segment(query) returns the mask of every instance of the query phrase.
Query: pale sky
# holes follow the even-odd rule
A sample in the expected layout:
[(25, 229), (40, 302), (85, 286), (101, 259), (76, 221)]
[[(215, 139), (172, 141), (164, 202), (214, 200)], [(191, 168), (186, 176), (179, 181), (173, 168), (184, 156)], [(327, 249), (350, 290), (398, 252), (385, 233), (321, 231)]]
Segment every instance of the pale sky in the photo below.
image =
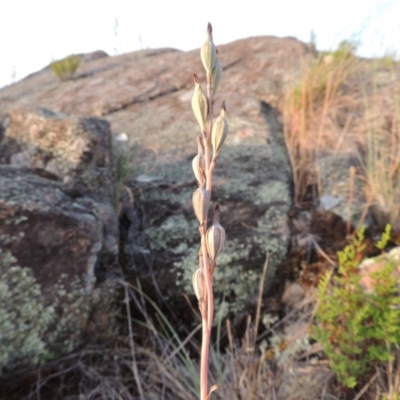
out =
[(293, 36), (307, 43), (314, 31), (318, 50), (332, 50), (341, 40), (350, 39), (359, 42), (358, 54), (364, 56), (377, 56), (387, 54), (400, 56), (400, 0), (244, 0), (96, 0), (3, 0), (0, 25), (0, 88), (46, 66), (53, 60), (72, 54), (103, 50), (112, 55), (128, 52), (142, 48), (172, 47), (184, 50), (189, 50), (200, 47), (204, 40), (207, 21), (211, 22), (214, 29), (214, 40), (217, 46), (242, 38), (262, 35)]

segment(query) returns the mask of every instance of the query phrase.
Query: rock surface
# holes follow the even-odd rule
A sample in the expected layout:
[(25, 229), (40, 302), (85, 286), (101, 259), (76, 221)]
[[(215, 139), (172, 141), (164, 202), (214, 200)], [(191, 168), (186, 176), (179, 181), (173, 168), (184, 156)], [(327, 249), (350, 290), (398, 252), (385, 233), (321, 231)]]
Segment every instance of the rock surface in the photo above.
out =
[(362, 176), (361, 167), (356, 158), (350, 153), (338, 153), (323, 156), (315, 162), (315, 169), (319, 186), (319, 201), (318, 208), (332, 212), (341, 217), (345, 222), (349, 221), (350, 225), (355, 227), (363, 224), (367, 226), (371, 226), (373, 222), (368, 203), (360, 176)]
[(8, 164), (20, 168), (27, 168), (44, 177), (62, 182), (66, 190), (73, 192), (77, 195), (90, 194), (99, 198), (111, 200), (114, 194), (113, 190), (114, 172), (112, 166), (111, 139), (110, 126), (106, 121), (94, 118), (86, 118), (70, 117), (41, 107), (37, 112), (21, 110), (13, 110), (8, 112), (1, 122), (0, 143), (0, 164)]
[(0, 135), (0, 300), (2, 306), (0, 313), (0, 374), (24, 367), (29, 368), (71, 352), (82, 344), (85, 336), (100, 332), (104, 334), (113, 327), (111, 314), (114, 303), (115, 284), (108, 278), (116, 273), (119, 240), (117, 215), (113, 207), (114, 185), (109, 124), (105, 121), (92, 118), (67, 117), (42, 108), (38, 113), (19, 110), (9, 111), (2, 121)]
[(394, 280), (397, 281), (397, 285), (400, 290), (400, 247), (398, 246), (389, 251), (378, 256), (373, 258), (367, 258), (363, 260), (359, 266), (361, 278), (360, 283), (364, 290), (368, 293), (375, 293), (375, 289), (377, 284), (377, 280), (374, 274), (382, 271), (389, 266)]
[[(65, 160), (58, 164), (48, 137), (40, 138), (43, 115), (32, 116), (32, 122), (19, 122), (17, 109), (35, 106), (52, 110), (53, 125), (63, 125), (56, 120), (62, 114), (91, 117), (101, 116), (109, 122), (115, 134), (123, 133), (140, 148), (133, 162), (137, 165), (156, 163), (152, 171), (142, 170), (128, 180), (129, 192), (134, 195), (135, 207), (125, 209), (123, 216), (125, 223), (124, 239), (125, 271), (140, 277), (146, 290), (156, 289), (169, 301), (182, 302), (182, 293), (192, 294), (191, 276), (196, 268), (199, 239), (198, 229), (191, 202), (192, 193), (197, 187), (191, 168), (191, 160), (196, 152), (197, 123), (192, 113), (190, 102), (193, 91), (192, 73), (197, 72), (204, 83), (204, 75), (198, 51), (182, 52), (171, 49), (143, 51), (112, 57), (82, 59), (74, 79), (60, 83), (48, 68), (0, 91), (0, 118), (8, 115), (6, 135), (10, 147), (16, 134), (25, 141), (24, 148), (13, 151), (7, 162), (37, 168), (65, 181), (65, 171), (72, 167)], [(270, 292), (276, 282), (279, 265), (285, 256), (289, 242), (287, 212), (292, 202), (292, 186), (290, 165), (286, 151), (278, 106), (282, 103), (284, 85), (300, 71), (299, 59), (310, 51), (309, 47), (292, 38), (263, 37), (246, 39), (218, 47), (224, 74), (216, 99), (215, 110), (217, 115), (222, 99), (227, 101), (230, 131), (216, 168), (213, 200), (222, 204), (221, 222), (227, 231), (226, 248), (220, 259), (215, 277), (215, 287), (219, 300), (223, 297), (229, 301), (231, 311), (238, 312), (254, 304), (262, 268), (267, 256), (269, 264), (265, 290)], [(67, 145), (69, 150), (76, 148), (79, 153), (69, 152), (79, 158), (84, 148), (75, 131)], [(39, 158), (29, 150), (29, 138), (33, 135), (41, 150)], [(96, 185), (107, 188), (107, 180), (97, 179)]]
[[(82, 342), (82, 333), (89, 330), (91, 313), (98, 307), (110, 306), (110, 287), (99, 285), (104, 279), (105, 272), (112, 273), (118, 252), (117, 231), (115, 212), (110, 204), (97, 202), (87, 197), (73, 198), (65, 193), (61, 184), (38, 176), (26, 170), (0, 165), (0, 186), (1, 190), (0, 205), (0, 302), (2, 306), (0, 317), (0, 370), (8, 371), (18, 366), (31, 367), (41, 362), (70, 352)], [(105, 299), (99, 300), (98, 291)], [(107, 330), (107, 323), (101, 328)]]

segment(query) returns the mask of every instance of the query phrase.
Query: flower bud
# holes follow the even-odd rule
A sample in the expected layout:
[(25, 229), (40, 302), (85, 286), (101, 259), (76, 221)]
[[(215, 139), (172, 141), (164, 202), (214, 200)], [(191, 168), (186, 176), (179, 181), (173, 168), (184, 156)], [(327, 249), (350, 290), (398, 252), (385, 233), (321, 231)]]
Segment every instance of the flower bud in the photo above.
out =
[(203, 182), (201, 187), (194, 191), (192, 198), (194, 211), (196, 216), (200, 223), (201, 225), (205, 221), (207, 217), (210, 200), (210, 196), (209, 192), (205, 189), (205, 182)]
[(217, 57), (212, 73), (212, 81), (213, 95), (214, 97), (216, 93), (219, 86), (220, 82), (222, 78), (222, 73), (223, 71), (220, 63), (218, 58)]
[(205, 158), (203, 154), (197, 154), (194, 158), (192, 162), (192, 166), (194, 173), (195, 176), (200, 186), (202, 184), (205, 178), (205, 171), (204, 173), (205, 165)]
[(212, 27), (210, 23), (208, 23), (207, 32), (207, 37), (205, 42), (201, 48), (200, 50), (200, 54), (203, 65), (207, 73), (211, 75), (215, 64), (215, 61), (217, 57), (217, 53), (216, 48), (213, 42), (212, 31)]
[(210, 257), (212, 261), (215, 261), (218, 256), (222, 250), (226, 239), (225, 229), (220, 225), (219, 221), (220, 207), (218, 203), (215, 204), (214, 218), (213, 225), (207, 230), (206, 237), (207, 250)]
[(193, 111), (196, 118), (201, 128), (201, 132), (205, 132), (205, 126), (208, 116), (208, 100), (200, 84), (197, 74), (193, 74), (195, 82), (195, 90), (191, 102)]
[(194, 291), (199, 302), (203, 301), (204, 300), (205, 290), (205, 281), (203, 271), (202, 269), (199, 269), (193, 274), (192, 279), (192, 283), (194, 290)]
[(220, 115), (214, 123), (212, 130), (211, 139), (214, 155), (216, 155), (220, 149), (225, 140), (229, 130), (229, 127), (226, 118), (226, 112), (225, 103), (223, 102), (221, 109)]
[(194, 158), (192, 162), (192, 166), (194, 173), (200, 187), (203, 183), (205, 178), (205, 158), (203, 153), (203, 149), (202, 142), (200, 136), (197, 137), (198, 149), (198, 153)]

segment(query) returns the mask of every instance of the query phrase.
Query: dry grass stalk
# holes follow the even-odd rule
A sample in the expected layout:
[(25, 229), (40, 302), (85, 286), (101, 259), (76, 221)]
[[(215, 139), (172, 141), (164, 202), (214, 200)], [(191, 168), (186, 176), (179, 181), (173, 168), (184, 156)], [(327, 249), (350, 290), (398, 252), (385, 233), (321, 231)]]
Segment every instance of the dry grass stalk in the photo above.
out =
[(224, 245), (225, 239), (225, 231), (219, 222), (220, 208), (219, 203), (215, 204), (213, 225), (207, 229), (208, 211), (211, 197), (213, 173), (220, 150), (229, 130), (226, 118), (226, 108), (223, 102), (219, 116), (214, 122), (213, 113), (214, 97), (222, 76), (222, 69), (213, 40), (211, 23), (207, 28), (207, 35), (206, 40), (201, 49), (200, 53), (203, 66), (206, 72), (207, 88), (205, 93), (202, 88), (198, 76), (194, 74), (195, 90), (192, 100), (192, 108), (200, 127), (200, 134), (197, 139), (198, 153), (192, 163), (194, 174), (198, 182), (199, 188), (193, 193), (193, 205), (195, 213), (200, 225), (201, 245), (199, 252), (199, 268), (194, 274), (192, 280), (195, 293), (198, 300), (202, 321), (202, 341), (200, 375), (200, 400), (209, 400), (212, 392), (216, 390), (217, 386), (208, 387), (208, 371), (210, 340), (214, 311), (214, 305), (212, 281), (213, 272), (216, 265), (216, 260)]
[(292, 166), (295, 189), (295, 202), (303, 200), (310, 182), (317, 179), (313, 170), (313, 163), (323, 152), (331, 152), (339, 147), (343, 146), (344, 136), (348, 131), (352, 122), (350, 118), (343, 122), (337, 123), (340, 111), (344, 102), (352, 104), (354, 99), (346, 97), (341, 88), (352, 72), (356, 64), (355, 59), (351, 54), (336, 51), (328, 56), (319, 56), (316, 60), (311, 54), (306, 60), (300, 81), (287, 89), (285, 94), (284, 115), (285, 122), (284, 131), (290, 159)]
[(363, 165), (366, 172), (367, 183), (366, 188), (368, 197), (372, 198), (376, 218), (382, 227), (387, 223), (391, 223), (395, 232), (400, 233), (399, 219), (400, 215), (400, 209), (398, 200), (400, 196), (400, 80), (393, 69), (391, 84), (386, 87), (384, 92), (374, 83), (371, 92), (364, 95), (365, 117), (365, 130), (366, 154), (363, 161)]
[(293, 171), (296, 203), (307, 198), (309, 188), (326, 177), (319, 177), (314, 162), (321, 156), (338, 152), (357, 154), (363, 170), (349, 178), (364, 181), (367, 202), (366, 213), (371, 205), (376, 219), (383, 229), (387, 222), (392, 224), (395, 232), (400, 232), (398, 199), (400, 195), (400, 75), (398, 63), (393, 60), (384, 59), (376, 60), (358, 60), (351, 52), (355, 49), (343, 47), (327, 55), (321, 55), (316, 58), (310, 55), (305, 63), (300, 81), (289, 87), (286, 91), (284, 108), (285, 136)]

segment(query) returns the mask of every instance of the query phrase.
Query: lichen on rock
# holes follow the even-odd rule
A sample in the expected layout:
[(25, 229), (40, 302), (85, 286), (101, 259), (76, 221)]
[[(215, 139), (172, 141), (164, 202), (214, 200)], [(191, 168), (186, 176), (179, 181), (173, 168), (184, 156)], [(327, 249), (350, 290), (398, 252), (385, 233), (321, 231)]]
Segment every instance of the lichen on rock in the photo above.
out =
[[(13, 371), (19, 368), (31, 368), (71, 352), (81, 345), (90, 325), (92, 334), (97, 323), (93, 317), (94, 313), (108, 315), (112, 312), (114, 288), (106, 283), (106, 275), (117, 272), (118, 237), (117, 217), (110, 203), (101, 203), (89, 197), (72, 198), (65, 192), (62, 183), (44, 178), (24, 169), (0, 165), (0, 186), (2, 190), (0, 200), (0, 305), (0, 373)], [(103, 318), (105, 325), (96, 327), (102, 335), (113, 326), (112, 318)], [(97, 295), (100, 289), (103, 296)]]
[[(217, 298), (225, 298), (228, 304), (227, 310), (238, 313), (255, 304), (263, 265), (268, 256), (269, 264), (265, 287), (267, 294), (277, 281), (279, 265), (286, 256), (289, 240), (289, 230), (287, 220), (287, 213), (291, 204), (291, 175), (286, 153), (281, 147), (284, 142), (271, 138), (271, 148), (257, 138), (253, 144), (236, 146), (231, 144), (226, 144), (220, 157), (214, 178), (213, 200), (221, 203), (221, 221), (226, 231), (226, 241), (224, 249), (218, 257), (218, 262), (214, 274), (214, 291)], [(193, 293), (191, 278), (198, 266), (199, 234), (191, 200), (192, 193), (196, 186), (189, 167), (185, 166), (184, 160), (176, 159), (159, 166), (157, 173), (163, 178), (160, 183), (142, 184), (141, 189), (145, 195), (146, 224), (143, 234), (144, 238), (140, 250), (134, 240), (126, 246), (137, 252), (147, 251), (154, 263), (152, 269), (157, 285), (164, 288), (163, 295), (170, 300), (184, 293)], [(146, 269), (138, 266), (135, 270), (140, 276), (147, 273)], [(282, 132), (274, 132), (279, 137)], [(132, 233), (131, 240), (135, 237)]]
[(0, 282), (0, 328), (0, 371), (11, 370), (17, 366), (32, 366), (47, 358), (49, 351), (44, 337), (49, 328), (57, 320), (54, 306), (44, 304), (41, 288), (35, 279), (31, 270), (18, 265), (15, 257), (8, 251), (2, 251), (0, 247), (0, 274), (2, 278)]

